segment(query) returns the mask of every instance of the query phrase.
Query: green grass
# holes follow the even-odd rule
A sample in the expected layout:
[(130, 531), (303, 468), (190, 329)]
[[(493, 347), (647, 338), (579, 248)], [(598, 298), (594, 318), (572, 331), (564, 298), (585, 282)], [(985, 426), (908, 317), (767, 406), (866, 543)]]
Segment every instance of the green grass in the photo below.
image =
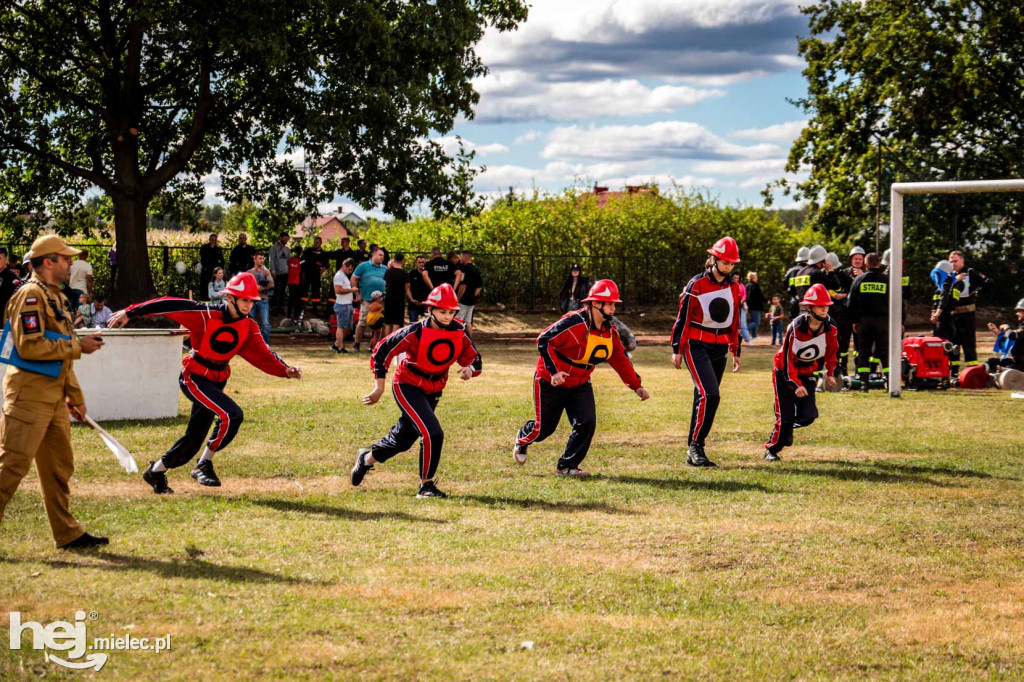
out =
[[(909, 393), (894, 401), (882, 393), (819, 395), (820, 419), (771, 467), (759, 459), (773, 419), (768, 348), (745, 349), (743, 371), (726, 376), (722, 407), (707, 451), (720, 468), (703, 472), (682, 466), (692, 384), (685, 372), (671, 369), (667, 347), (643, 347), (635, 359), (653, 399), (642, 405), (607, 366), (595, 372), (599, 427), (586, 467), (601, 475), (590, 481), (560, 480), (552, 472), (568, 432), (565, 422), (547, 442), (531, 447), (526, 467), (515, 467), (509, 453), (514, 432), (531, 414), (532, 347), (483, 345), (485, 374), (470, 382), (452, 381), (438, 411), (447, 436), (439, 483), (449, 500), (417, 500), (415, 451), (376, 468), (358, 490), (346, 481), (355, 450), (382, 435), (398, 415), (390, 396), (371, 409), (357, 402), (373, 386), (365, 356), (339, 358), (326, 351), (283, 348), (283, 354), (307, 372), (301, 383), (268, 378), (239, 361), (229, 388), (247, 414), (239, 438), (216, 459), (223, 489), (199, 489), (180, 468), (169, 475), (177, 494), (158, 498), (136, 477), (124, 475), (94, 435), (77, 426), (73, 509), (89, 530), (112, 536), (108, 551), (71, 556), (53, 549), (33, 472), (15, 498), (0, 529), (0, 611), (21, 610), (25, 620), (72, 620), (77, 609), (98, 612), (88, 637), (126, 632), (136, 637), (174, 635), (169, 653), (112, 651), (101, 676), (122, 679), (478, 679), (883, 678), (944, 679), (1024, 677), (1024, 476), (1021, 404), (1002, 392)], [(109, 425), (144, 466), (180, 436), (185, 418), (154, 423)], [(81, 675), (44, 662), (40, 651), (0, 649), (0, 679)]]

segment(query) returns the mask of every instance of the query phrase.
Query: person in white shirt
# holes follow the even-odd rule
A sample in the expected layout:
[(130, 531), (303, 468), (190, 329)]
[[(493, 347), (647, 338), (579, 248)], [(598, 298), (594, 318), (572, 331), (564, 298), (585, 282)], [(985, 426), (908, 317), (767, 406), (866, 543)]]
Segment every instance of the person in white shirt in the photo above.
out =
[(347, 353), (344, 344), (346, 336), (350, 335), (352, 328), (354, 295), (358, 290), (351, 285), (350, 278), (356, 266), (354, 258), (346, 258), (333, 278), (333, 285), (335, 296), (334, 310), (336, 319), (336, 326), (335, 343), (331, 345), (331, 349), (338, 353)]
[(82, 293), (88, 293), (91, 297), (93, 294), (93, 269), (90, 263), (88, 263), (88, 252), (83, 248), (80, 254), (70, 267), (69, 284), (69, 301), (72, 310), (76, 310), (80, 304), (79, 299)]

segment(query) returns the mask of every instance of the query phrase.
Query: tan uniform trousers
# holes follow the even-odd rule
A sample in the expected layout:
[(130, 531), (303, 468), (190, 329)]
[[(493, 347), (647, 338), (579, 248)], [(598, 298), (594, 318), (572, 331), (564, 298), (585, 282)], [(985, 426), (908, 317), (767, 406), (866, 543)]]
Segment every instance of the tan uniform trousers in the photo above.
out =
[(45, 402), (27, 401), (23, 399), (5, 405), (0, 420), (0, 523), (6, 507), (35, 459), (46, 511), (57, 547), (79, 538), (85, 531), (69, 510), (69, 482), (74, 470), (73, 455), (70, 438), (70, 417), (65, 401)]

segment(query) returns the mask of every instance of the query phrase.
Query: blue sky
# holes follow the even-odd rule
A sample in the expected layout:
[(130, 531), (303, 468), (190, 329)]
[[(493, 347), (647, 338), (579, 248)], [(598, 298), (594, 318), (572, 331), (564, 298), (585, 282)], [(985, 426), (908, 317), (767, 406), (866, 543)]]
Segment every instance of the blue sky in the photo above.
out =
[[(449, 135), (435, 139), (454, 152), (457, 137), (477, 152), (476, 162), (487, 169), (477, 177), (476, 190), (485, 195), (536, 189), (555, 192), (576, 182), (598, 183), (615, 189), (646, 181), (706, 188), (724, 203), (761, 205), (760, 192), (769, 181), (784, 177), (785, 156), (804, 123), (801, 112), (785, 100), (806, 94), (795, 36), (808, 34), (807, 23), (794, 0), (533, 0), (529, 19), (513, 33), (489, 32), (477, 48), (491, 74), (474, 83), (481, 96), (474, 121), (461, 121)], [(322, 207), (376, 215), (340, 198)], [(788, 198), (778, 197), (777, 205), (786, 207)]]

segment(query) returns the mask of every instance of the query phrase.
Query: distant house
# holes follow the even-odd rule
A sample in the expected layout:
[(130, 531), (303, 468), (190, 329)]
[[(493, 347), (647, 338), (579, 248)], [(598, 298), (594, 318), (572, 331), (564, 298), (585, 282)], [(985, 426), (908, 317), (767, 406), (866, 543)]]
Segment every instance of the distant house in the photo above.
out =
[(296, 226), (295, 231), (297, 237), (301, 238), (312, 235), (318, 235), (325, 241), (344, 237), (357, 238), (358, 236), (351, 228), (368, 223), (365, 219), (353, 212), (343, 212), (339, 207), (339, 211), (315, 218), (307, 218)]
[(613, 199), (637, 195), (643, 196), (644, 195), (654, 198), (659, 196), (659, 191), (656, 186), (644, 185), (627, 185), (624, 191), (610, 191), (609, 187), (595, 185), (592, 192), (585, 193), (581, 196), (581, 200), (593, 200), (597, 206), (605, 206), (609, 201)]

